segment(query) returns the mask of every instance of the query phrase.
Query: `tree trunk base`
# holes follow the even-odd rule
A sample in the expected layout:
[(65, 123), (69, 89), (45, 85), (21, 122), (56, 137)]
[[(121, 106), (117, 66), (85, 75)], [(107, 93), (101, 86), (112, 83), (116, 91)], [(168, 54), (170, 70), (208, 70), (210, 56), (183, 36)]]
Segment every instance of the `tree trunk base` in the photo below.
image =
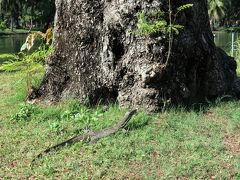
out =
[[(184, 30), (180, 32), (180, 35), (174, 37), (172, 51), (168, 66), (163, 68), (167, 57), (168, 45), (168, 40), (164, 34), (159, 34), (152, 37), (143, 37), (132, 32), (136, 29), (136, 13), (143, 10), (147, 11), (153, 9), (165, 9), (168, 5), (166, 0), (143, 1), (139, 0), (134, 1), (130, 0), (123, 1), (77, 0), (61, 1), (63, 0), (56, 0), (56, 5), (57, 9), (56, 13), (55, 38), (54, 42), (55, 46), (55, 52), (47, 60), (47, 70), (42, 84), (40, 90), (42, 97), (45, 101), (54, 101), (70, 97), (76, 97), (83, 103), (95, 104), (100, 102), (105, 103), (112, 101), (118, 101), (120, 105), (125, 106), (142, 107), (150, 111), (158, 111), (165, 102), (190, 104), (203, 101), (207, 99), (213, 99), (225, 95), (239, 96), (240, 89), (239, 81), (236, 75), (236, 62), (220, 49), (215, 46), (213, 36), (210, 27), (207, 9), (207, 0), (191, 0), (187, 2), (195, 4), (192, 8), (179, 14), (178, 23), (184, 26)], [(186, 3), (184, 1), (173, 1), (173, 9)]]

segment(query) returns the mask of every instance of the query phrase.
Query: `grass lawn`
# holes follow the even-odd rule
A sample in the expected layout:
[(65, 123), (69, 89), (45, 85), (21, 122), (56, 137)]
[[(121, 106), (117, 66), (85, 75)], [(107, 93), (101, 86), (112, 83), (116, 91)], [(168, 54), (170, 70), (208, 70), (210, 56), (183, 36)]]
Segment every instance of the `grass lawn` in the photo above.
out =
[(240, 32), (240, 27), (238, 26), (234, 27), (221, 27), (217, 29), (219, 31), (223, 31), (234, 32), (232, 31), (236, 32)]
[(19, 81), (19, 77), (13, 73), (0, 73), (0, 179), (116, 179), (236, 179), (240, 179), (240, 102), (236, 101), (215, 103), (201, 111), (187, 110), (183, 108), (173, 108), (162, 113), (154, 114), (148, 114), (140, 110), (130, 122), (126, 129), (99, 141), (95, 144), (78, 143), (64, 148), (40, 159), (31, 170), (30, 165), (33, 158), (43, 150), (76, 134), (82, 133), (87, 129), (97, 130), (110, 126), (119, 120), (126, 111), (113, 104), (106, 112), (101, 106), (90, 109), (80, 105), (74, 100), (70, 100), (49, 106), (43, 105), (29, 105), (24, 104), (26, 93), (23, 82)]
[(19, 58), (15, 55), (13, 54), (12, 54), (0, 54), (0, 66), (2, 62), (10, 60), (15, 60)]
[(22, 34), (27, 33), (28, 33), (29, 30), (21, 29), (14, 29), (12, 32), (11, 29), (7, 29), (5, 30), (0, 30), (0, 35), (3, 34), (19, 34), (24, 33)]
[[(11, 29), (6, 29), (4, 30), (0, 30), (0, 35), (4, 35), (19, 34), (28, 34), (29, 33), (29, 29), (14, 29), (12, 32)], [(31, 32), (35, 32), (41, 30), (39, 29), (32, 29)]]

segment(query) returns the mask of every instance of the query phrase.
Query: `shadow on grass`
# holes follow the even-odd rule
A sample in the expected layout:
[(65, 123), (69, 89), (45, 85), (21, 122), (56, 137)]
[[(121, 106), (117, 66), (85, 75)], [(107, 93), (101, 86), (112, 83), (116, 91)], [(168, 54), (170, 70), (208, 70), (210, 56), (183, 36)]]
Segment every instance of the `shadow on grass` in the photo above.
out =
[(213, 108), (217, 106), (221, 103), (225, 103), (238, 101), (239, 99), (236, 98), (232, 96), (228, 95), (223, 95), (225, 96), (217, 97), (212, 97), (196, 103), (192, 103), (178, 104), (179, 105), (174, 104), (170, 104), (166, 107), (165, 108), (162, 112), (166, 112), (174, 110), (180, 110), (178, 109), (184, 110), (187, 112), (193, 111), (197, 113), (205, 113), (211, 108)]

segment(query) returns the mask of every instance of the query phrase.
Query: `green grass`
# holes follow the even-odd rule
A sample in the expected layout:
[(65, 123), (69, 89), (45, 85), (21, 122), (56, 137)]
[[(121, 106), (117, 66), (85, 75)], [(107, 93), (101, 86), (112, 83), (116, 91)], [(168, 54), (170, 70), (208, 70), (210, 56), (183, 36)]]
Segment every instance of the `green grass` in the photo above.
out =
[(238, 26), (236, 27), (220, 27), (216, 29), (219, 31), (223, 31), (232, 32), (232, 31), (236, 32), (240, 32), (240, 27)]
[(69, 100), (53, 105), (28, 105), (24, 104), (26, 92), (23, 84), (14, 73), (0, 73), (0, 80), (0, 179), (77, 179), (125, 179), (208, 179), (240, 179), (240, 119), (240, 101), (223, 102), (207, 107), (202, 111), (186, 110), (180, 107), (170, 109), (163, 113), (151, 114), (141, 111), (132, 119), (126, 129), (99, 141), (95, 144), (78, 143), (55, 152), (37, 161), (32, 170), (29, 166), (32, 160), (38, 153), (51, 146), (88, 129), (97, 130), (110, 126), (119, 120), (127, 110), (120, 108), (116, 105), (111, 105), (105, 113), (102, 107), (88, 108), (78, 104), (76, 100)]
[[(29, 29), (13, 29), (13, 31), (10, 30), (12, 29), (7, 29), (3, 30), (0, 30), (0, 35), (4, 35), (19, 34), (28, 34), (29, 33)], [(32, 29), (31, 32), (39, 31), (42, 29)]]
[(5, 61), (18, 59), (18, 57), (16, 55), (12, 54), (0, 54), (0, 64), (4, 62)]
[(29, 30), (25, 29), (14, 29), (12, 32), (11, 29), (6, 29), (4, 30), (0, 30), (0, 34), (15, 34), (28, 33)]

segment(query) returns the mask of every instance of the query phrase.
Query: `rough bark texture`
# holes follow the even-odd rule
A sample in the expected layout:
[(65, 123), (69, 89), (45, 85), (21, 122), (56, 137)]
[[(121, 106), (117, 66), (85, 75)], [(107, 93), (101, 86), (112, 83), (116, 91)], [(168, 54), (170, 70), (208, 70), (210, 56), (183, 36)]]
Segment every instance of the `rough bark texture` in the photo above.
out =
[(136, 27), (136, 13), (142, 10), (159, 9), (168, 9), (168, 1), (162, 0), (56, 0), (55, 37), (55, 52), (47, 60), (47, 70), (40, 91), (44, 100), (53, 101), (68, 97), (77, 97), (82, 102), (89, 102), (93, 104), (99, 101), (106, 102), (110, 100), (116, 100), (122, 105), (141, 106), (151, 111), (155, 111), (160, 108), (164, 98), (174, 103), (191, 103), (201, 101), (207, 98), (215, 98), (225, 94), (238, 95), (239, 90), (238, 81), (236, 75), (236, 63), (233, 58), (229, 57), (220, 49), (216, 48), (210, 27), (207, 11), (207, 0), (172, 0), (173, 9), (181, 5), (188, 3), (194, 3), (193, 8), (183, 12), (178, 17), (178, 23), (184, 26), (184, 30), (178, 36), (174, 37), (173, 48), (170, 62), (166, 68), (162, 68), (162, 64), (166, 61), (168, 46), (168, 38), (162, 34), (152, 37), (146, 37), (131, 33)]

